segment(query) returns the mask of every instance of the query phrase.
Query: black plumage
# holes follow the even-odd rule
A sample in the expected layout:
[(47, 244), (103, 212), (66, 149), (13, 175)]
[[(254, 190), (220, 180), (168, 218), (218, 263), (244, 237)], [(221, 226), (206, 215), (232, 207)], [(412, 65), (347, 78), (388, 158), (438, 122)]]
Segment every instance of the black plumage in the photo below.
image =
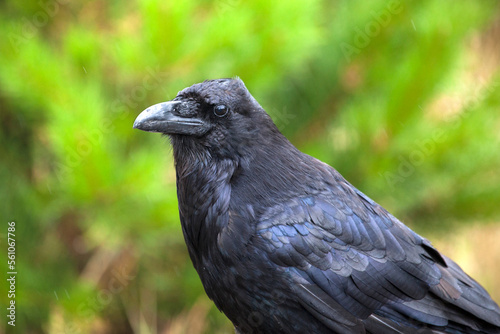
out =
[(189, 254), (208, 295), (233, 323), (239, 333), (500, 333), (500, 309), (481, 286), (466, 274), (451, 260), (438, 252), (432, 245), (346, 181), (335, 169), (299, 151), (282, 135), (264, 110), (251, 95), (240, 79), (219, 79), (196, 84), (181, 91), (174, 100), (150, 107), (138, 116), (134, 128), (167, 134), (171, 140), (175, 161), (180, 218)]

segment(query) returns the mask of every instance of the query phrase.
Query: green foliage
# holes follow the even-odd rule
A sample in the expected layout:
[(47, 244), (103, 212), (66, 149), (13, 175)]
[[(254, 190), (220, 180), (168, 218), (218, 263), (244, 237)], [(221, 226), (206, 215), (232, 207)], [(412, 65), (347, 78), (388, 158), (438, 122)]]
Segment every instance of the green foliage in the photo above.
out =
[[(304, 151), (336, 167), (353, 184), (420, 231), (449, 231), (455, 225), (500, 219), (499, 132), (500, 79), (498, 73), (498, 29), (491, 28), (499, 14), (496, 2), (408, 1), (315, 1), (295, 0), (276, 2), (227, 0), (162, 2), (143, 0), (128, 2), (7, 1), (1, 4), (0, 75), (0, 168), (2, 224), (16, 220), (18, 245), (18, 331), (71, 332), (157, 332), (174, 323), (177, 316), (206, 297), (187, 256), (178, 219), (173, 164), (167, 139), (131, 129), (136, 114), (150, 105), (173, 98), (178, 90), (209, 78), (240, 76), (287, 136)], [(229, 323), (212, 308), (201, 321), (207, 333), (231, 332)], [(126, 270), (116, 289), (109, 285), (118, 270)], [(1, 284), (0, 295), (5, 298), (7, 285)]]

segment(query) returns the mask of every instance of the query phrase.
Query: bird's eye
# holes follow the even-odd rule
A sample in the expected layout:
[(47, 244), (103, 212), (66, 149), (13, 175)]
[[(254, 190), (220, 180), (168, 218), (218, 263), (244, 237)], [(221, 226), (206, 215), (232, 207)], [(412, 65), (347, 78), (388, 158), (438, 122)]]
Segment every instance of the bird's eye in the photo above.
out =
[(223, 117), (227, 115), (229, 111), (229, 108), (225, 105), (216, 105), (213, 110), (215, 115), (219, 117)]

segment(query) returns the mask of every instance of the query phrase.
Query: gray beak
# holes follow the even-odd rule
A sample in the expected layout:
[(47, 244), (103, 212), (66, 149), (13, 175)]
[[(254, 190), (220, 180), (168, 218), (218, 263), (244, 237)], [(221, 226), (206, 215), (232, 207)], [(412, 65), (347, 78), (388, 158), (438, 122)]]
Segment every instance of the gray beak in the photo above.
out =
[(148, 108), (139, 114), (134, 123), (133, 128), (150, 132), (157, 132), (167, 134), (175, 134), (201, 136), (208, 131), (208, 127), (205, 121), (202, 120), (182, 112), (183, 110), (188, 109), (184, 102), (178, 101), (172, 101), (170, 102), (165, 102), (154, 105)]

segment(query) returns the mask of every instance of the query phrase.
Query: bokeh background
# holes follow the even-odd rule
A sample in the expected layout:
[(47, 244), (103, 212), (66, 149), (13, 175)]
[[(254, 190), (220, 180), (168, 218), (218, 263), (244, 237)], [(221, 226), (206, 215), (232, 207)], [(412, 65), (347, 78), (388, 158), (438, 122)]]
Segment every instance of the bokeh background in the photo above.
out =
[[(439, 250), (451, 257), (488, 289), (495, 300), (500, 301), (500, 8), (497, 0), (467, 1), (435, 0), (408, 1), (294, 0), (270, 2), (261, 0), (133, 1), (4, 0), (0, 4), (0, 155), (1, 269), (7, 273), (6, 234), (8, 220), (17, 222), (17, 318), (15, 333), (233, 333), (229, 323), (208, 300), (188, 257), (179, 225), (171, 150), (167, 138), (131, 129), (135, 117), (147, 106), (174, 98), (178, 90), (206, 79), (239, 76), (289, 139), (302, 150), (336, 167), (348, 180), (418, 232), (430, 239)], [(7, 284), (2, 279), (0, 300), (7, 301)], [(0, 332), (11, 330), (2, 311)]]

